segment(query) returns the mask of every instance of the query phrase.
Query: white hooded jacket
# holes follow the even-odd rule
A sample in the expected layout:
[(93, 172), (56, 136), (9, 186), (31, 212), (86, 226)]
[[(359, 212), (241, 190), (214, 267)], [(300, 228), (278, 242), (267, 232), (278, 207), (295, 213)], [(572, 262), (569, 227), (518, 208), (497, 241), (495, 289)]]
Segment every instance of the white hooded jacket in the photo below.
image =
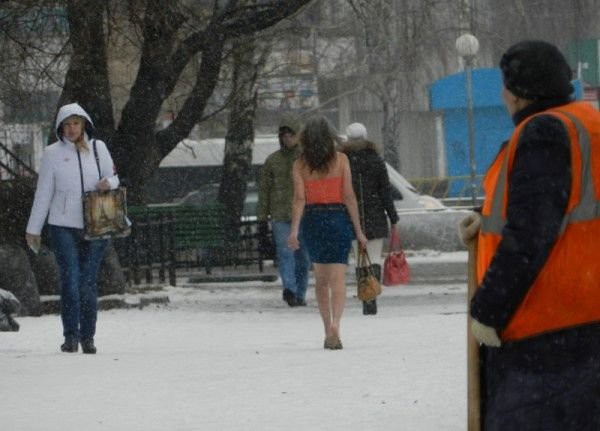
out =
[[(74, 115), (85, 118), (92, 128), (94, 123), (84, 109), (75, 102), (61, 107), (57, 115), (55, 126), (58, 141), (46, 147), (43, 153), (34, 201), (26, 231), (28, 234), (40, 235), (47, 215), (49, 224), (82, 229), (84, 227), (81, 182), (79, 164), (75, 144), (59, 134), (59, 128), (64, 120)], [(88, 134), (84, 132), (89, 151), (80, 152), (82, 168), (84, 191), (96, 190), (96, 185), (102, 177), (108, 180), (112, 189), (117, 188), (119, 184), (118, 176), (114, 174), (114, 167), (112, 158), (104, 142), (88, 138)], [(100, 170), (99, 174), (93, 150), (93, 141), (95, 141), (99, 160)]]

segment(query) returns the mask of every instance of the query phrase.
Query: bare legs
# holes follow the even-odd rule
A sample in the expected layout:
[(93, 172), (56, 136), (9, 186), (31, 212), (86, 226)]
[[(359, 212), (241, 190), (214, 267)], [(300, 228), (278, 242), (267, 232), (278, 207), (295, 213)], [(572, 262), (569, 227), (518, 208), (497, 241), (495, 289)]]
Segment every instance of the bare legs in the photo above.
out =
[(344, 309), (346, 298), (345, 273), (346, 264), (322, 264), (314, 263), (314, 269), (316, 284), (315, 288), (319, 311), (323, 321), (326, 338), (332, 338), (339, 339), (340, 329), (340, 321)]

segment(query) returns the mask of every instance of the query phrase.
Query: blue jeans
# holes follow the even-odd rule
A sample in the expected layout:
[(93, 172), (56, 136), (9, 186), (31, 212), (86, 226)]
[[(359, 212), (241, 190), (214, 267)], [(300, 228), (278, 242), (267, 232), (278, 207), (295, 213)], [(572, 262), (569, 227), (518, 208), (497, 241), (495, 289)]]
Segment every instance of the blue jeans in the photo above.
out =
[(296, 252), (288, 248), (287, 241), (291, 228), (291, 223), (284, 221), (272, 221), (272, 227), (273, 237), (275, 242), (277, 254), (279, 273), (282, 279), (283, 288), (292, 291), (297, 299), (305, 299), (305, 296), (308, 284), (308, 278), (310, 266), (310, 262), (307, 250), (302, 244), (302, 239), (300, 238), (301, 247)]
[(50, 225), (49, 229), (53, 251), (59, 268), (61, 284), (61, 315), (65, 339), (86, 341), (92, 340), (95, 334), (97, 315), (97, 273), (109, 240), (100, 240), (88, 241), (84, 240), (81, 229)]

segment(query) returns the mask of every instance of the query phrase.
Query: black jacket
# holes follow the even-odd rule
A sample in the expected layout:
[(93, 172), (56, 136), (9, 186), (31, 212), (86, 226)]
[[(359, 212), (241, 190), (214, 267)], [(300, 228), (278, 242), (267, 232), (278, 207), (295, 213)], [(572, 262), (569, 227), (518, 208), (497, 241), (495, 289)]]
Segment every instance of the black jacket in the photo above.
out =
[(391, 195), (389, 179), (384, 161), (378, 154), (375, 144), (369, 141), (359, 140), (346, 143), (341, 150), (349, 157), (354, 192), (357, 198), (360, 217), (364, 227), (365, 234), (368, 239), (386, 238), (389, 234), (388, 217), (391, 224), (397, 223), (399, 219)]

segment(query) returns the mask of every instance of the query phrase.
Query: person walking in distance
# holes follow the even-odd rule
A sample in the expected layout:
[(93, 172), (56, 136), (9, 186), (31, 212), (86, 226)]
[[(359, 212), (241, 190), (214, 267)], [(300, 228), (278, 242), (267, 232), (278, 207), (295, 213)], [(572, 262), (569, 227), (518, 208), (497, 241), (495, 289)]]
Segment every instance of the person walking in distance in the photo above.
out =
[(600, 252), (598, 244), (600, 234), (600, 113), (587, 102), (572, 101), (572, 72), (562, 53), (552, 44), (542, 41), (522, 41), (510, 47), (502, 57), (500, 63), (504, 86), (501, 94), (516, 127), (508, 142), (502, 145), (483, 182), (485, 197), (481, 213), (470, 214), (460, 225), (462, 240), (478, 240), (477, 274), (479, 286), (471, 301), (472, 333), (482, 344), (485, 384), (484, 419), (486, 431), (514, 430), (567, 431), (600, 429)]
[[(367, 131), (364, 125), (360, 123), (352, 123), (346, 129), (347, 142), (341, 146), (342, 152), (348, 156), (351, 168), (353, 189), (357, 198), (361, 224), (368, 239), (367, 248), (375, 275), (381, 283), (382, 266), (383, 260), (382, 255), (383, 239), (389, 237), (388, 218), (392, 229), (395, 229), (399, 218), (393, 202), (386, 166), (380, 155), (380, 150), (375, 144), (367, 139)], [(377, 313), (377, 302), (374, 298), (372, 301), (363, 301), (363, 315), (373, 315)], [(355, 240), (353, 247), (357, 256), (358, 246)]]
[(85, 354), (96, 354), (94, 340), (97, 318), (97, 274), (108, 240), (85, 240), (83, 236), (84, 220), (82, 198), (82, 191), (116, 189), (119, 184), (118, 176), (114, 174), (113, 160), (104, 142), (91, 138), (94, 129), (92, 120), (85, 110), (75, 102), (60, 108), (56, 117), (55, 130), (58, 141), (46, 147), (43, 153), (34, 200), (26, 232), (26, 241), (32, 250), (38, 250), (41, 242), (41, 231), (47, 216), (52, 249), (58, 265), (61, 285), (60, 291), (61, 315), (63, 325), (64, 343), (60, 346), (63, 352), (73, 353), (78, 351), (79, 342)]
[(265, 242), (268, 230), (268, 221), (270, 217), (277, 256), (278, 269), (283, 285), (282, 299), (291, 307), (298, 306), (306, 306), (306, 294), (310, 265), (308, 253), (303, 246), (294, 251), (287, 248), (287, 239), (290, 234), (293, 191), (292, 166), (300, 151), (299, 140), (299, 133), (302, 125), (295, 116), (287, 115), (281, 118), (279, 125), (279, 135), (280, 149), (268, 156), (262, 168), (259, 181), (257, 218), (259, 222), (259, 235), (261, 242)]
[(324, 117), (318, 116), (308, 121), (301, 135), (302, 153), (293, 166), (294, 194), (291, 229), (288, 239), (288, 246), (295, 251), (302, 245), (306, 246), (314, 266), (316, 295), (320, 314), (324, 324), (325, 336), (324, 348), (334, 350), (343, 348), (340, 338), (340, 323), (346, 300), (345, 274), (350, 248), (355, 235), (360, 247), (366, 247), (367, 239), (361, 228), (356, 198), (352, 186), (352, 177), (347, 156), (335, 150), (336, 133)]

